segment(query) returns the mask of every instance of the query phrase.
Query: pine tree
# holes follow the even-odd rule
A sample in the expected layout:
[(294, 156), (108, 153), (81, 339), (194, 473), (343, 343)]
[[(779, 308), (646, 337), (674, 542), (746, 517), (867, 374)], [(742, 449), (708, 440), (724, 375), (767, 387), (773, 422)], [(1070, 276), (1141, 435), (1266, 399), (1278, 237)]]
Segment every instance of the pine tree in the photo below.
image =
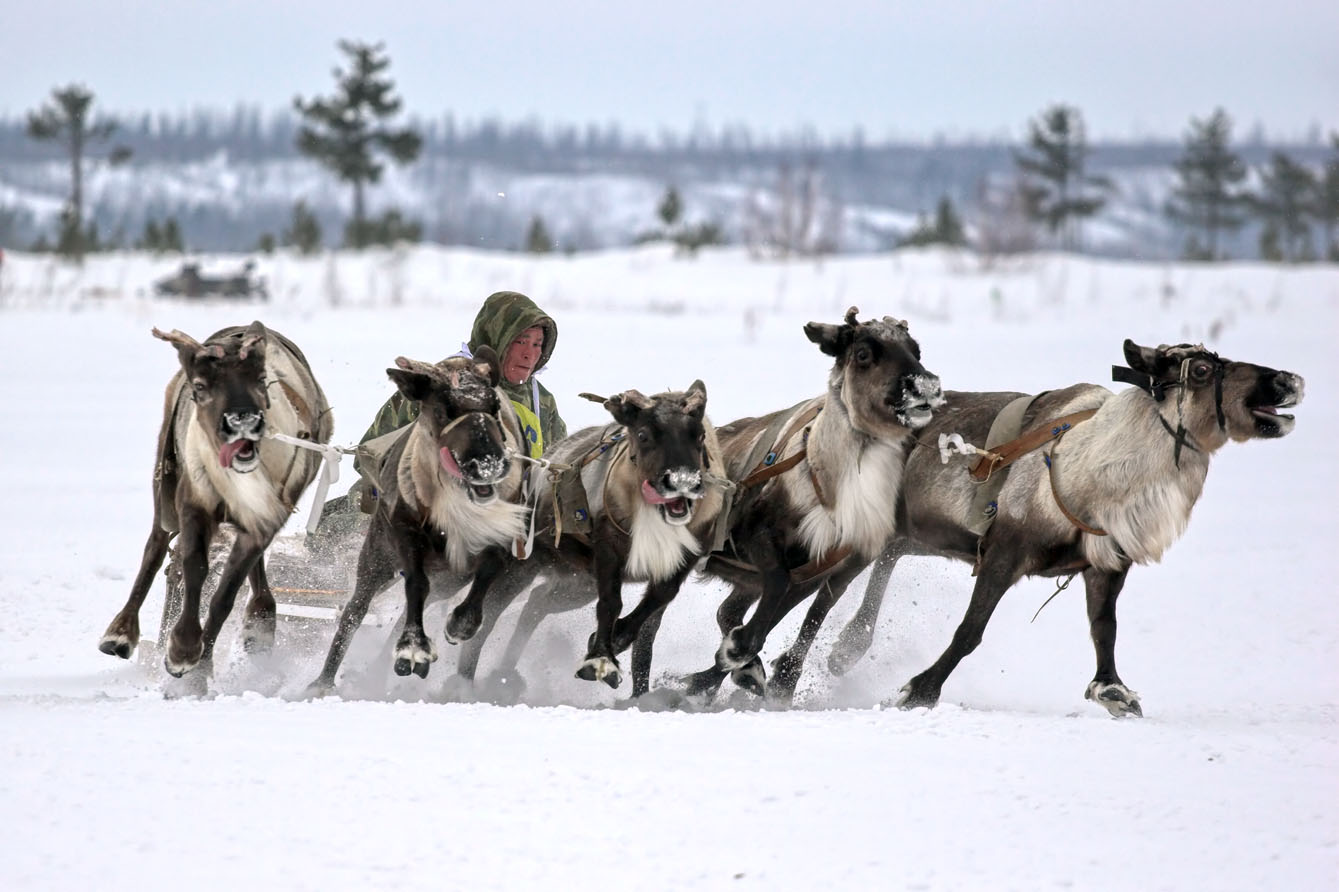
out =
[(1339, 133), (1332, 133), (1331, 144), (1334, 153), (1326, 161), (1317, 188), (1315, 204), (1315, 215), (1322, 226), (1324, 243), (1323, 257), (1332, 261), (1339, 261), (1339, 240), (1336, 240), (1335, 232), (1339, 225)]
[[(1220, 107), (1204, 120), (1191, 118), (1190, 129), (1186, 136), (1184, 153), (1174, 164), (1178, 179), (1166, 209), (1168, 216), (1194, 231), (1187, 241), (1186, 256), (1191, 259), (1219, 260), (1219, 233), (1225, 231), (1235, 231), (1244, 224), (1247, 198), (1240, 185), (1248, 173), (1239, 156), (1228, 148), (1232, 121)], [(1203, 244), (1197, 238), (1201, 233), (1205, 239)]]
[[(69, 154), (71, 169), (71, 196), (61, 218), (57, 251), (69, 256), (80, 257), (97, 246), (96, 228), (85, 229), (83, 222), (83, 171), (85, 158), (91, 158), (94, 144), (106, 142), (119, 126), (115, 120), (105, 118), (93, 119), (90, 112), (95, 95), (82, 86), (73, 84), (61, 89), (52, 89), (52, 101), (27, 114), (27, 132), (32, 139), (61, 143)], [(113, 165), (124, 163), (130, 156), (130, 149), (117, 145), (106, 158)]]
[(1052, 234), (1060, 233), (1062, 247), (1075, 250), (1081, 246), (1081, 220), (1097, 213), (1105, 203), (1105, 198), (1090, 191), (1108, 192), (1114, 187), (1107, 178), (1085, 173), (1085, 166), (1089, 150), (1082, 116), (1076, 108), (1057, 104), (1045, 110), (1040, 117), (1029, 122), (1028, 153), (1015, 153), (1015, 162), (1024, 180), (1025, 209), (1030, 220), (1044, 223)]
[(418, 157), (423, 143), (420, 134), (411, 127), (393, 128), (388, 121), (401, 110), (402, 101), (392, 93), (395, 84), (383, 74), (390, 64), (381, 44), (372, 45), (341, 40), (337, 46), (349, 58), (350, 70), (335, 69), (337, 88), (333, 96), (305, 101), (299, 96), (293, 102), (304, 121), (297, 136), (297, 148), (332, 171), (338, 179), (353, 186), (353, 218), (345, 232), (353, 238), (352, 247), (364, 247), (368, 233), (365, 202), (365, 186), (379, 182), (385, 168), (376, 156), (383, 153), (399, 164), (408, 164)]
[(675, 186), (669, 186), (657, 207), (657, 215), (662, 222), (667, 233), (674, 227), (681, 217), (683, 208), (681, 198)]
[(320, 250), (322, 242), (322, 231), (318, 220), (303, 201), (298, 201), (293, 208), (290, 226), (281, 236), (281, 243), (286, 247), (294, 247), (300, 254), (311, 255)]
[(525, 242), (525, 250), (531, 253), (550, 253), (554, 248), (554, 243), (541, 217), (536, 214), (532, 219), (527, 231)]
[(935, 244), (962, 245), (966, 243), (963, 225), (948, 196), (943, 196), (938, 203), (933, 223), (922, 214), (915, 229), (900, 243), (907, 246), (923, 246)]
[(1262, 255), (1266, 255), (1266, 235), (1272, 242), (1269, 253), (1274, 254), (1276, 258), (1294, 262), (1311, 258), (1312, 250), (1309, 218), (1314, 201), (1316, 178), (1310, 170), (1294, 161), (1284, 153), (1275, 151), (1272, 156), (1270, 164), (1261, 171), (1261, 191), (1252, 198), (1253, 211), (1265, 226), (1261, 239)]

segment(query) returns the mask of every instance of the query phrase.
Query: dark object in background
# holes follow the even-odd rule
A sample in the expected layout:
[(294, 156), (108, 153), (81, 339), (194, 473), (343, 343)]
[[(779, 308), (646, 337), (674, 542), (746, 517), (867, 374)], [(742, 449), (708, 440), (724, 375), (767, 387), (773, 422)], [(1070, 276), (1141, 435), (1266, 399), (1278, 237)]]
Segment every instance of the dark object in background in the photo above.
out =
[(235, 273), (219, 276), (206, 276), (201, 274), (199, 262), (184, 262), (177, 273), (154, 282), (154, 291), (157, 296), (174, 296), (194, 298), (216, 297), (239, 298), (257, 297), (261, 300), (268, 300), (268, 294), (263, 277), (254, 275), (255, 264), (254, 260), (247, 260)]

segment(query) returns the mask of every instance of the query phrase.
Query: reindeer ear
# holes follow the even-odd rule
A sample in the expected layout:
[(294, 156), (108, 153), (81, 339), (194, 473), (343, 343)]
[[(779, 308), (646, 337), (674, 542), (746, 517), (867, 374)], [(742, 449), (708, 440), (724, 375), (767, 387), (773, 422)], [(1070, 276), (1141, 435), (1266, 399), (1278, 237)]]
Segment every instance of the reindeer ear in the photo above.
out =
[[(431, 391), (432, 380), (430, 376), (411, 368), (412, 363), (405, 361), (403, 366), (386, 370), (389, 378), (394, 382), (400, 393), (411, 400), (420, 401), (426, 398)], [(399, 358), (396, 363), (399, 364), (403, 358)]]
[(823, 353), (836, 357), (840, 357), (851, 342), (851, 330), (850, 326), (811, 322), (804, 326), (805, 333), (809, 340), (818, 345)]
[(489, 379), (491, 386), (497, 387), (501, 380), (501, 363), (495, 351), (489, 345), (482, 345), (473, 353), (473, 361), (476, 372)]
[(704, 416), (707, 395), (705, 385), (699, 378), (691, 384), (687, 391), (683, 406), (683, 411), (700, 419)]
[(1161, 350), (1140, 346), (1130, 339), (1125, 339), (1123, 346), (1124, 356), (1129, 367), (1134, 370), (1152, 376), (1158, 375), (1162, 369), (1165, 357)]
[(633, 424), (642, 411), (651, 407), (651, 401), (637, 390), (629, 390), (622, 393), (614, 395), (605, 400), (604, 405), (618, 423), (625, 426)]

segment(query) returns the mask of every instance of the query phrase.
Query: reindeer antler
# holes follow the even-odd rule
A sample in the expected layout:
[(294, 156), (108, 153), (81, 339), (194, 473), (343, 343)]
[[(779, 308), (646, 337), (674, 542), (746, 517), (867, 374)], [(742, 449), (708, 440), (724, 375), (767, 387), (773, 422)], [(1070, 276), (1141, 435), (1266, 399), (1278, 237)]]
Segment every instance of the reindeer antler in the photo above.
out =
[(442, 370), (438, 365), (410, 359), (401, 356), (396, 358), (395, 363), (398, 367), (404, 370), (434, 377), (441, 377)]
[(855, 327), (859, 324), (857, 317), (859, 311), (856, 306), (850, 306), (847, 311), (844, 320), (847, 325)]
[(909, 326), (907, 320), (900, 320), (891, 316), (886, 316), (882, 319), (887, 323), (888, 323), (905, 331), (909, 331)]
[(220, 359), (226, 355), (224, 349), (221, 345), (215, 344), (205, 346), (179, 330), (174, 329), (169, 333), (165, 333), (155, 327), (151, 330), (155, 337), (168, 342), (172, 344), (180, 350), (189, 349), (195, 351), (196, 355), (205, 355)]
[(170, 333), (165, 333), (155, 326), (152, 330), (153, 336), (157, 338), (168, 342), (180, 348), (190, 348), (198, 350), (203, 349), (203, 346), (193, 338), (177, 329), (173, 329)]

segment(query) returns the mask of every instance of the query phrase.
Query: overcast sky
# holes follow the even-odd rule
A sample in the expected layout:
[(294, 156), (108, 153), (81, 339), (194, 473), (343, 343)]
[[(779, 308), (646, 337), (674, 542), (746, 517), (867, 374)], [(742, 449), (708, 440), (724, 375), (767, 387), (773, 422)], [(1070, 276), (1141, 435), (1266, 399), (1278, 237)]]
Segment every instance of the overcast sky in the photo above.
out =
[(1334, 0), (1158, 0), (1019, 2), (1012, 0), (867, 0), (679, 0), (651, 3), (578, 0), (451, 2), (384, 0), (173, 0), (0, 0), (0, 114), (13, 116), (39, 105), (54, 86), (81, 81), (95, 92), (99, 107), (111, 111), (170, 111), (244, 103), (268, 109), (287, 107), (294, 96), (330, 92), (338, 38), (385, 42), (407, 110), (426, 117), (452, 111), (461, 122), (493, 114), (511, 122), (533, 116), (547, 123), (619, 122), (628, 133), (745, 123), (757, 133), (792, 132), (805, 123), (822, 135), (846, 134), (859, 125), (869, 140), (967, 135), (1019, 138), (1028, 119), (1049, 103), (1066, 102), (1082, 109), (1092, 137), (1180, 136), (1190, 118), (1224, 106), (1242, 133), (1257, 123), (1275, 137), (1303, 137), (1312, 126), (1339, 130), (1339, 3)]

